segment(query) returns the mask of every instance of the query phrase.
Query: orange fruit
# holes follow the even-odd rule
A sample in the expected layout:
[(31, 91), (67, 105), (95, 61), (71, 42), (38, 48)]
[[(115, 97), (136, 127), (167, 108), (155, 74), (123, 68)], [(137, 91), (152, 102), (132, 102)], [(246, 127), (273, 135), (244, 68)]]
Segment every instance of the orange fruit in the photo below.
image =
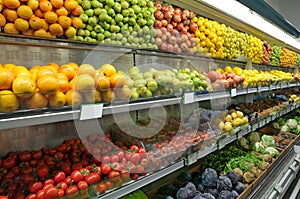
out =
[(46, 12), (52, 10), (53, 7), (50, 1), (46, 0), (44, 1), (40, 1), (39, 3), (39, 7), (42, 12)]
[(65, 74), (68, 79), (69, 80), (73, 79), (74, 75), (75, 75), (75, 71), (71, 65), (65, 64), (66, 65), (62, 65), (59, 70), (59, 72)]
[(91, 90), (94, 89), (94, 80), (90, 75), (86, 74), (81, 74), (83, 75), (78, 75), (76, 78), (75, 82), (74, 83), (74, 88), (79, 91)]
[(79, 5), (78, 4), (74, 10), (73, 9), (71, 13), (75, 16), (79, 16), (83, 11), (83, 8)]
[(43, 18), (45, 13), (40, 9), (39, 8), (35, 10), (34, 11), (34, 15), (40, 18)]
[(33, 15), (30, 19), (29, 22), (31, 28), (37, 30), (42, 28), (43, 26), (43, 20), (42, 22), (41, 18), (38, 17)]
[(51, 3), (54, 8), (61, 8), (63, 6), (64, 2), (63, 0), (50, 0)]
[(82, 92), (84, 98), (83, 102), (84, 100), (84, 103), (90, 103), (88, 104), (95, 103), (96, 99), (96, 90), (88, 90), (90, 91), (86, 91)]
[(114, 75), (115, 73), (116, 75), (116, 70), (114, 66), (111, 64), (104, 64), (104, 66), (103, 64), (99, 70), (103, 72), (103, 73), (106, 77), (110, 77)]
[(40, 70), (41, 66), (37, 65), (33, 66), (29, 69), (30, 74), (31, 73), (36, 73)]
[(110, 77), (110, 82), (111, 88), (120, 87), (122, 87), (124, 84), (124, 79), (125, 81), (124, 75), (117, 73), (113, 75)]
[(4, 63), (3, 68), (5, 68), (11, 71), (13, 70), (14, 67), (15, 69), (16, 65), (14, 64), (5, 64)]
[(71, 38), (75, 36), (77, 31), (76, 30), (75, 28), (70, 26), (71, 27), (66, 28), (68, 29), (64, 31), (66, 32), (64, 33), (66, 37)]
[(92, 77), (94, 77), (96, 73), (96, 71), (94, 67), (92, 65), (88, 64), (84, 64), (80, 65), (80, 66), (77, 72), (78, 75), (84, 74), (88, 74)]
[(57, 73), (57, 79), (61, 79), (67, 81), (68, 81), (68, 77), (63, 73)]
[(6, 7), (11, 9), (15, 9), (19, 7), (20, 5), (20, 1), (18, 0), (2, 0), (2, 2), (5, 6)]
[(96, 90), (97, 89), (100, 91), (105, 91), (110, 88), (110, 82), (108, 78), (102, 74), (98, 74), (100, 75), (96, 75), (94, 78)]
[(56, 79), (58, 80), (58, 90), (64, 92), (65, 92), (71, 89), (71, 86), (68, 80), (61, 78)]
[(65, 7), (61, 7), (61, 8), (55, 10), (56, 14), (59, 16), (67, 16), (68, 14), (68, 12), (66, 8)]
[(95, 90), (95, 103), (101, 102), (102, 100), (101, 92), (97, 90)]
[(17, 11), (12, 9), (6, 8), (3, 10), (3, 14), (6, 19), (7, 20), (11, 22), (15, 22), (13, 21), (16, 20), (18, 17)]
[(42, 19), (42, 29), (46, 30), (47, 32), (49, 28), (49, 25), (46, 21), (46, 20), (42, 18), (41, 21)]
[(19, 18), (15, 20), (14, 23), (15, 26), (18, 30), (24, 32), (22, 31), (27, 31), (29, 28), (29, 24), (27, 20), (20, 18)]
[(50, 66), (51, 66), (51, 67), (56, 69), (55, 72), (58, 72), (59, 68), (59, 65), (57, 63), (51, 62), (46, 65)]
[(6, 23), (6, 19), (4, 15), (0, 13), (0, 27), (3, 27)]
[(51, 75), (55, 77), (56, 77), (56, 74), (52, 69), (44, 67), (41, 67), (37, 73), (36, 78), (38, 79), (43, 76), (47, 75)]
[(12, 71), (12, 73), (13, 73), (15, 77), (22, 76), (26, 76), (30, 77), (30, 73), (28, 69), (26, 67), (22, 66), (15, 66)]
[(54, 23), (50, 25), (49, 28), (50, 33), (57, 36), (62, 36), (64, 32), (62, 27), (61, 25), (57, 23)]
[(66, 28), (70, 27), (72, 23), (72, 19), (70, 17), (64, 16), (59, 16), (58, 19), (58, 23), (63, 27), (61, 28)]
[(81, 28), (83, 25), (83, 21), (78, 17), (74, 17), (72, 20), (72, 26), (76, 28), (77, 29)]
[(66, 102), (68, 106), (79, 106), (82, 102), (83, 100), (81, 95), (78, 91), (74, 90), (71, 90), (67, 91), (65, 95), (66, 97)]
[(48, 99), (47, 98), (44, 94), (37, 92), (35, 92), (32, 96), (26, 99), (25, 100), (25, 104), (27, 108), (32, 109), (43, 108), (47, 107), (48, 103)]
[(57, 22), (58, 18), (58, 16), (55, 12), (51, 11), (47, 11), (44, 16), (45, 21), (48, 23), (53, 23)]
[(39, 1), (37, 0), (28, 0), (26, 4), (27, 6), (31, 8), (31, 10), (35, 11), (36, 10), (38, 9), (39, 5)]
[(0, 90), (7, 90), (11, 89), (12, 84), (14, 79), (14, 74), (8, 69), (4, 68), (0, 68)]
[(19, 107), (19, 102), (17, 97), (12, 91), (8, 90), (3, 90), (1, 91), (0, 92), (0, 112), (5, 113), (14, 111), (18, 109)]
[(31, 19), (29, 18), (33, 15), (33, 11), (32, 10), (29, 6), (25, 5), (21, 5), (19, 8), (18, 6), (17, 13), (19, 16), (20, 17), (24, 19)]
[(4, 33), (12, 34), (17, 35), (20, 33), (16, 27), (15, 27), (13, 23), (7, 23), (4, 27)]
[(113, 93), (112, 89), (109, 89), (103, 92), (101, 92), (102, 100), (105, 102), (109, 102), (109, 103), (114, 101), (116, 97), (114, 91)]
[(126, 86), (124, 86), (120, 88), (115, 88), (114, 90), (116, 95), (119, 100), (121, 100), (125, 101), (130, 100), (130, 99), (132, 95), (132, 89), (125, 85)]
[(75, 0), (66, 0), (64, 3), (64, 7), (69, 11), (71, 11), (75, 9), (76, 9), (76, 8), (78, 4), (79, 3)]
[(47, 65), (45, 66), (42, 67), (45, 68), (52, 70), (54, 73), (58, 73), (58, 69), (60, 68), (56, 69), (58, 68), (54, 65)]
[(36, 88), (36, 84), (35, 83), (30, 77), (24, 76), (18, 76), (20, 77), (16, 77), (13, 82), (12, 87), (13, 92), (19, 97), (26, 98), (28, 98), (32, 96)]
[(59, 92), (56, 92), (48, 98), (50, 107), (54, 108), (58, 108), (63, 107), (66, 103), (66, 95), (65, 97), (64, 93), (57, 91)]
[(40, 30), (35, 30), (33, 34), (34, 36), (39, 37), (47, 37), (47, 33), (45, 29), (38, 29)]
[(34, 30), (30, 28), (26, 31), (23, 31), (22, 34), (25, 35), (29, 36), (33, 36), (34, 32)]
[(49, 32), (47, 32), (46, 35), (46, 37), (51, 38), (56, 38), (56, 35), (54, 35)]
[(44, 75), (38, 78), (37, 79), (37, 88), (43, 93), (52, 94), (58, 90), (58, 82), (57, 78), (52, 75), (48, 74), (49, 75)]
[(75, 71), (76, 72), (77, 72), (79, 68), (78, 64), (74, 63), (75, 62), (71, 62), (67, 64), (71, 66), (72, 66), (72, 67)]

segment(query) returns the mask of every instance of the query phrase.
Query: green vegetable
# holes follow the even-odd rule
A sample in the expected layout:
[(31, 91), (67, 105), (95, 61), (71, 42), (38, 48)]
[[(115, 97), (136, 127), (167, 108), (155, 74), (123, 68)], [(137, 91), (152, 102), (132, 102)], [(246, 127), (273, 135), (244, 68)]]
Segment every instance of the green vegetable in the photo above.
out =
[(244, 156), (242, 156), (237, 158), (233, 158), (226, 164), (226, 168), (224, 169), (223, 173), (226, 173), (236, 168), (238, 168), (242, 170), (244, 172), (250, 171), (251, 170), (253, 166), (257, 166), (264, 160), (260, 157), (256, 156), (255, 155), (251, 153), (248, 153)]
[(274, 147), (275, 145), (275, 141), (273, 136), (265, 135), (264, 134), (261, 138), (261, 142), (263, 146), (268, 147)]
[(265, 149), (265, 153), (268, 154), (269, 154), (273, 157), (277, 157), (279, 154), (278, 150), (272, 147), (268, 147)]
[(288, 119), (286, 123), (286, 124), (290, 129), (294, 129), (297, 128), (297, 121), (294, 119)]
[(248, 139), (250, 143), (250, 145), (260, 141), (260, 136), (259, 132), (251, 132), (248, 137)]
[(253, 146), (253, 150), (259, 153), (264, 154), (265, 150), (265, 149), (264, 145), (260, 142), (256, 142)]

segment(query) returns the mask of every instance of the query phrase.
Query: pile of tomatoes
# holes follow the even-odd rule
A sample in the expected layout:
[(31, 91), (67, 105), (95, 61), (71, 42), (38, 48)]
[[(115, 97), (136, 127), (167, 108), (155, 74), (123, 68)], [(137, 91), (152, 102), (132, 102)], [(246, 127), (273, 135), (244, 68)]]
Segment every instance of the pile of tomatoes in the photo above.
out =
[(121, 148), (112, 143), (109, 134), (89, 136), (82, 140), (77, 138), (67, 140), (55, 147), (48, 148), (46, 147), (39, 150), (32, 151), (12, 152), (8, 153), (6, 157), (0, 159), (0, 199), (8, 198), (19, 199), (50, 199), (62, 197), (66, 195), (70, 198), (87, 198), (92, 195), (102, 194), (109, 190), (120, 186), (124, 183), (136, 179), (141, 175), (146, 175), (149, 165), (145, 149), (132, 144), (128, 149), (125, 145)]

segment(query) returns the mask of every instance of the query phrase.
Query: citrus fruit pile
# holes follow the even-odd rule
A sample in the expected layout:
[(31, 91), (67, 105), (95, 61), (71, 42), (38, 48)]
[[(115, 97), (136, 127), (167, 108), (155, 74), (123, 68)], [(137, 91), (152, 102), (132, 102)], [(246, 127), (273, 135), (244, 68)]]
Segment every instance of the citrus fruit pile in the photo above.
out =
[(54, 38), (58, 37), (65, 36), (69, 38), (75, 36), (77, 29), (82, 27), (83, 23), (79, 16), (83, 10), (76, 0), (45, 0), (41, 1), (37, 0), (29, 0), (25, 1), (13, 0), (1, 0), (2, 2), (0, 9), (0, 27), (3, 27), (3, 32), (10, 34), (19, 34), (35, 36), (42, 37), (47, 37)]

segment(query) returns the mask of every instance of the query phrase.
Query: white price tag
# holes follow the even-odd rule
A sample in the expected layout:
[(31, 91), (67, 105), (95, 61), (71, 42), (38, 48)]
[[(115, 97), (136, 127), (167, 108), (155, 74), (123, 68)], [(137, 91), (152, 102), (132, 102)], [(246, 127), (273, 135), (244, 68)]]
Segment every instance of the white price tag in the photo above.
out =
[(269, 117), (266, 119), (266, 123), (270, 123), (271, 121), (271, 117)]
[(262, 86), (258, 86), (257, 88), (257, 92), (262, 92), (263, 89)]
[(187, 104), (195, 102), (194, 101), (194, 93), (185, 93), (184, 96), (184, 104)]
[(241, 129), (242, 128), (238, 126), (238, 127), (233, 128), (232, 131), (234, 134), (240, 131)]
[(101, 118), (102, 116), (103, 108), (103, 104), (88, 104), (86, 105), (81, 105), (80, 120), (85, 120), (97, 118)]
[(259, 127), (263, 127), (264, 126), (266, 121), (265, 120), (261, 120), (259, 123)]
[(220, 140), (219, 142), (218, 149), (220, 149), (224, 148), (226, 144), (225, 141), (226, 140)]
[(198, 158), (198, 152), (194, 152), (196, 153), (193, 153), (187, 156), (187, 160), (186, 165), (189, 166), (197, 162)]
[(276, 89), (276, 86), (272, 84), (270, 86), (270, 90), (272, 90)]
[(258, 127), (258, 123), (256, 123), (252, 125), (252, 131), (255, 131)]
[(231, 90), (231, 94), (230, 92), (231, 96), (232, 97), (233, 97), (237, 96), (237, 92), (236, 88), (232, 89)]

